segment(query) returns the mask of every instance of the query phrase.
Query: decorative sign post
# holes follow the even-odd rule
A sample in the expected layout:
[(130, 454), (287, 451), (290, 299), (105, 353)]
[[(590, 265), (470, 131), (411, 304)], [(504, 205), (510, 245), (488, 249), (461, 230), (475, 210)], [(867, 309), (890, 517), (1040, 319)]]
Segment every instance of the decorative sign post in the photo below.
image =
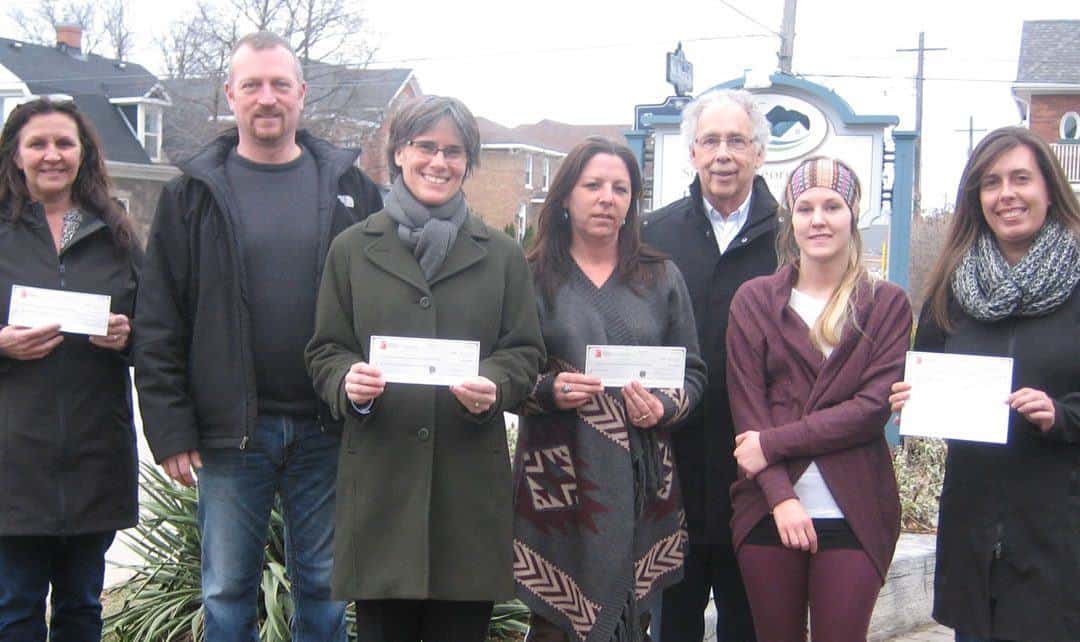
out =
[[(819, 154), (835, 156), (851, 165), (861, 179), (863, 192), (860, 208), (861, 226), (888, 222), (882, 214), (882, 183), (884, 163), (885, 129), (898, 125), (898, 117), (891, 115), (857, 115), (847, 102), (829, 88), (791, 75), (777, 73), (751, 82), (741, 78), (716, 86), (721, 89), (745, 89), (753, 94), (770, 126), (770, 136), (765, 155), (765, 163), (759, 172), (775, 196), (782, 194), (786, 177), (802, 158)], [(651, 195), (650, 208), (657, 209), (686, 195), (695, 174), (689, 160), (689, 150), (679, 131), (681, 109), (689, 101), (688, 97), (670, 97), (663, 103), (655, 105), (640, 105), (635, 108), (634, 130), (627, 134), (627, 139), (643, 161), (648, 138), (652, 143), (651, 166), (645, 175), (652, 178), (645, 191)]]
[(693, 91), (693, 65), (686, 58), (683, 52), (681, 42), (679, 42), (675, 51), (667, 54), (666, 77), (666, 81), (674, 87), (677, 96), (686, 96)]

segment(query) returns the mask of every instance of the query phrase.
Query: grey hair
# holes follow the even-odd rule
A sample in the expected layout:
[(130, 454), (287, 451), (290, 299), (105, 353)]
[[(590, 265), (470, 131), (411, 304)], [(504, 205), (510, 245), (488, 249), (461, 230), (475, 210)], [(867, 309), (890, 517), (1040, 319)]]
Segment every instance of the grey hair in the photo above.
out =
[(396, 179), (401, 173), (401, 169), (397, 164), (395, 158), (397, 150), (406, 145), (414, 138), (423, 134), (436, 126), (439, 121), (445, 118), (456, 128), (463, 144), (467, 158), (466, 177), (479, 165), (481, 143), (478, 124), (472, 112), (457, 98), (432, 95), (422, 95), (409, 100), (394, 115), (391, 120), (386, 148), (387, 162), (391, 180)]
[(294, 61), (296, 77), (300, 83), (304, 83), (304, 75), (302, 65), (291, 44), (284, 38), (274, 33), (267, 31), (260, 31), (246, 34), (237, 41), (230, 54), (226, 83), (232, 83), (233, 60), (236, 54), (241, 48), (246, 46), (256, 51), (261, 51), (279, 47), (288, 51)]
[(766, 149), (771, 133), (771, 128), (769, 122), (759, 109), (753, 96), (750, 92), (740, 89), (713, 89), (697, 97), (683, 109), (680, 127), (680, 132), (689, 150), (693, 147), (698, 123), (703, 112), (710, 106), (726, 103), (731, 103), (741, 107), (750, 119), (752, 127), (752, 139), (757, 151), (761, 154)]

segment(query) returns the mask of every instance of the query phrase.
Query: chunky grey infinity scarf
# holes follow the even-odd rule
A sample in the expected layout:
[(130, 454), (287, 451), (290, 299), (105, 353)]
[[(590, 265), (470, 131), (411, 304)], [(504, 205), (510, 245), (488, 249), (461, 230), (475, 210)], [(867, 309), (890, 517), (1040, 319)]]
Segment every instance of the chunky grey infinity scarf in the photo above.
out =
[(384, 199), (384, 210), (398, 225), (398, 236), (417, 258), (424, 276), (430, 281), (442, 266), (456, 238), (457, 233), (467, 216), (468, 210), (460, 189), (448, 202), (431, 208), (419, 202), (405, 186), (402, 177), (398, 176), (393, 182), (390, 191)]
[(996, 321), (1011, 315), (1030, 317), (1047, 314), (1064, 303), (1080, 280), (1080, 242), (1074, 232), (1055, 220), (1048, 219), (1036, 237), (1027, 253), (1016, 265), (1010, 266), (1003, 257), (991, 232), (987, 231), (980, 235), (959, 264), (953, 276), (952, 284), (953, 292), (963, 309), (974, 318), (984, 321)]

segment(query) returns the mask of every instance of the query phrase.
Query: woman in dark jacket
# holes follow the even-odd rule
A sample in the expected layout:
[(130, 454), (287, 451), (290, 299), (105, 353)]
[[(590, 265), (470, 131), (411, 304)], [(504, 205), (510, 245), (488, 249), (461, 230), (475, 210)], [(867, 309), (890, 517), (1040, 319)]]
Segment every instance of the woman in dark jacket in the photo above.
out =
[(111, 309), (106, 336), (61, 333), (59, 324), (28, 328), (6, 325), (0, 329), (0, 581), (0, 640), (45, 641), (45, 598), (51, 587), (51, 640), (87, 640), (100, 638), (104, 555), (117, 530), (135, 525), (137, 518), (136, 453), (126, 350), (137, 281), (138, 246), (130, 220), (110, 197), (101, 146), (89, 123), (71, 103), (38, 99), (19, 106), (11, 114), (0, 136), (0, 321), (8, 321), (11, 289), (17, 285), (111, 296)]
[[(940, 505), (934, 609), (934, 619), (955, 629), (957, 641), (1006, 640), (1029, 642), (1074, 642), (1080, 639), (1080, 411), (1080, 206), (1053, 152), (1038, 136), (1023, 128), (1001, 128), (989, 134), (972, 153), (961, 180), (953, 222), (931, 279), (915, 342), (916, 350), (1013, 357), (1013, 382), (1007, 444), (950, 441)], [(904, 382), (893, 385), (892, 408), (898, 411), (914, 390)]]

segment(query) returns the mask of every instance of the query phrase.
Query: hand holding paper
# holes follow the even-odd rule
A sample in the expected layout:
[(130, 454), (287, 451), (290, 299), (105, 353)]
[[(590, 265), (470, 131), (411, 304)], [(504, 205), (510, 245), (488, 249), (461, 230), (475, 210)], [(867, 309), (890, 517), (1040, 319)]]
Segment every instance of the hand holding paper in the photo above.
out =
[(89, 338), (90, 343), (102, 348), (120, 351), (127, 347), (131, 330), (130, 321), (127, 316), (120, 314), (110, 314), (108, 323), (107, 334), (103, 336), (91, 335)]
[(26, 328), (8, 325), (0, 329), (0, 353), (10, 358), (18, 360), (33, 360), (45, 357), (62, 342), (63, 336), (59, 334), (60, 330), (60, 324), (54, 324), (33, 328)]
[(358, 406), (364, 406), (373, 399), (381, 395), (385, 388), (385, 382), (379, 369), (365, 362), (357, 362), (351, 366), (344, 379), (344, 388), (347, 398)]

